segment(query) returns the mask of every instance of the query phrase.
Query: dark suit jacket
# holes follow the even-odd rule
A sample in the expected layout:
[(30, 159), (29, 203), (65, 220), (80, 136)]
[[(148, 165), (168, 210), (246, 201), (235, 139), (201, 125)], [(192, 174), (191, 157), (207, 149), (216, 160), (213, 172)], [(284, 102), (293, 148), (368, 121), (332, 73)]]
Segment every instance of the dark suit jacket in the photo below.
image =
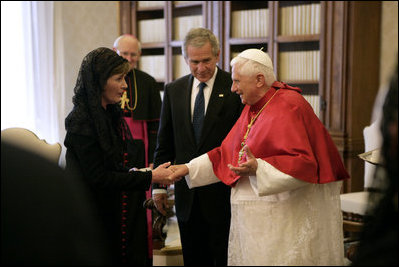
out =
[[(156, 166), (162, 163), (170, 161), (175, 164), (183, 164), (188, 162), (192, 159), (209, 151), (214, 148), (219, 146), (234, 124), (240, 115), (243, 106), (239, 96), (231, 92), (231, 88), (232, 82), (230, 74), (218, 68), (218, 71), (204, 119), (203, 129), (198, 147), (195, 140), (191, 116), (191, 90), (194, 77), (191, 74), (180, 78), (170, 83), (165, 86), (163, 103), (161, 113), (160, 127), (158, 133), (157, 146), (154, 155), (154, 162)], [(175, 183), (175, 195), (176, 215), (179, 220), (186, 221), (190, 213), (195, 193), (197, 194), (201, 208), (208, 218), (215, 220), (223, 220), (230, 219), (230, 188), (222, 183), (218, 183), (202, 187), (196, 188), (190, 190), (187, 185), (185, 179)], [(229, 212), (227, 217), (225, 211)]]

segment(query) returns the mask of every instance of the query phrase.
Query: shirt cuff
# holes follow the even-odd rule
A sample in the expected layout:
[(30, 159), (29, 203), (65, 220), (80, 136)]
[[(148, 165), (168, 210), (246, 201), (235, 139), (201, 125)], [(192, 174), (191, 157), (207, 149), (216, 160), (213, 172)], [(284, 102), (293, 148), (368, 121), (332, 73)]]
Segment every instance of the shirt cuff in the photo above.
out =
[(167, 190), (165, 189), (153, 189), (152, 191), (152, 195), (157, 194), (167, 194)]
[(264, 196), (276, 194), (287, 191), (293, 190), (307, 184), (306, 182), (302, 181), (280, 171), (273, 166), (267, 162), (261, 159), (256, 159), (258, 163), (258, 167), (255, 176), (249, 176), (251, 186), (255, 192), (259, 196)]

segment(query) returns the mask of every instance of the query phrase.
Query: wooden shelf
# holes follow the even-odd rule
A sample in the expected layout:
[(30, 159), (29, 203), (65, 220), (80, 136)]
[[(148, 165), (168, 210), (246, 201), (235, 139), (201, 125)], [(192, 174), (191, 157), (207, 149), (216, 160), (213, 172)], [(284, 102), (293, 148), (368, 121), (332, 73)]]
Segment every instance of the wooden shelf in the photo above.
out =
[(201, 6), (203, 1), (181, 1), (186, 3), (182, 3), (174, 4), (175, 9), (176, 8), (181, 8), (194, 7)]
[(158, 6), (160, 7), (141, 7), (137, 8), (137, 12), (148, 12), (159, 11), (163, 11), (164, 7), (162, 6)]
[(311, 35), (303, 35), (285, 36), (277, 36), (276, 41), (276, 42), (280, 43), (299, 42), (308, 42), (319, 41), (320, 39), (320, 35), (318, 34), (313, 34)]
[(141, 43), (142, 50), (143, 49), (150, 49), (159, 48), (163, 48), (165, 47), (165, 43), (163, 42), (153, 42), (149, 43)]
[(363, 229), (364, 224), (359, 222), (355, 222), (347, 220), (343, 220), (343, 227), (344, 231), (351, 232), (361, 232)]
[(181, 47), (183, 45), (183, 41), (177, 40), (173, 40), (170, 42), (170, 46), (173, 47)]
[(269, 41), (269, 37), (263, 37), (261, 38), (233, 38), (229, 39), (229, 44), (232, 45), (237, 45), (254, 44), (259, 44), (268, 43)]

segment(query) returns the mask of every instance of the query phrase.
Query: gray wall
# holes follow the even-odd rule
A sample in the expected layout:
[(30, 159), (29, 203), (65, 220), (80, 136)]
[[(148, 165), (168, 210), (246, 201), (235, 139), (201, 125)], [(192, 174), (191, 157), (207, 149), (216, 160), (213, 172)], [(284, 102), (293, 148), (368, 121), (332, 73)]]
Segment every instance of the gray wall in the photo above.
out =
[[(94, 49), (100, 47), (107, 47), (112, 48), (113, 42), (119, 35), (119, 5), (117, 1), (54, 1), (55, 13), (54, 12), (55, 23), (55, 49), (56, 73), (55, 90), (63, 91), (63, 97), (59, 104), (61, 112), (58, 116), (60, 123), (59, 129), (61, 138), (61, 143), (63, 143), (65, 135), (64, 120), (73, 107), (72, 101), (73, 91), (76, 81), (80, 65), (85, 55)], [(65, 146), (61, 157), (61, 165), (64, 165)]]

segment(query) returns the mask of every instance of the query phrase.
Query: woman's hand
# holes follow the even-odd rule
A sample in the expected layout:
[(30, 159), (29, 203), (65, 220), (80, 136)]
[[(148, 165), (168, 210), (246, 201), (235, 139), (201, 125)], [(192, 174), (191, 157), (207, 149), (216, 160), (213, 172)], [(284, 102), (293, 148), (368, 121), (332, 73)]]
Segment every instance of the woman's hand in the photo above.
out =
[(158, 166), (156, 169), (152, 170), (152, 183), (157, 183), (165, 185), (169, 185), (181, 179), (181, 177), (177, 177), (173, 175), (173, 171), (171, 168), (167, 168), (171, 165), (171, 162), (167, 162)]

